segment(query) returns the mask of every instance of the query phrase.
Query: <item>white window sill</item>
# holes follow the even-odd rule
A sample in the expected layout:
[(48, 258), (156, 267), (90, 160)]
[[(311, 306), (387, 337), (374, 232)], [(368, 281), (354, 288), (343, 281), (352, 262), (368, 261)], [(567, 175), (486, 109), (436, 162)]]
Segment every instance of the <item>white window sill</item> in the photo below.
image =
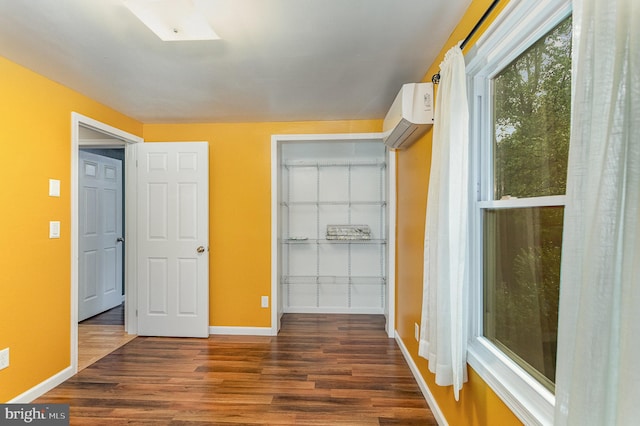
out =
[(468, 343), (468, 363), (525, 425), (553, 425), (555, 397), (552, 393), (533, 378), (484, 337), (478, 337)]

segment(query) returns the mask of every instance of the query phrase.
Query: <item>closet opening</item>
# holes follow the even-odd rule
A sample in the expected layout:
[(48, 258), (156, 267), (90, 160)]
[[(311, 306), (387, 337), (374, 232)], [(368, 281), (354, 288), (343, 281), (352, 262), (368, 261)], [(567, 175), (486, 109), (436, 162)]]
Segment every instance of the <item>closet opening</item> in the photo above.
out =
[(272, 251), (273, 255), (272, 298), (272, 333), (277, 334), (281, 317), (285, 313), (308, 314), (373, 314), (384, 315), (388, 337), (394, 337), (394, 319), (395, 187), (395, 154), (386, 148), (379, 133), (369, 134), (302, 135), (277, 135), (272, 137)]

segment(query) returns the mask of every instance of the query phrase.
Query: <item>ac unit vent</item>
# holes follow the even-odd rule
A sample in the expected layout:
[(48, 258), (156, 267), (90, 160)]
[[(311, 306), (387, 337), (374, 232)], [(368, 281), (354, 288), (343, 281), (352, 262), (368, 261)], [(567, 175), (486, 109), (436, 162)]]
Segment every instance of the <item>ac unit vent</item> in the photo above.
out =
[(408, 84), (404, 84), (394, 101), (384, 120), (383, 127), (383, 141), (390, 149), (402, 149), (407, 147), (423, 135), (433, 124), (434, 107), (433, 106), (433, 83), (412, 83)]

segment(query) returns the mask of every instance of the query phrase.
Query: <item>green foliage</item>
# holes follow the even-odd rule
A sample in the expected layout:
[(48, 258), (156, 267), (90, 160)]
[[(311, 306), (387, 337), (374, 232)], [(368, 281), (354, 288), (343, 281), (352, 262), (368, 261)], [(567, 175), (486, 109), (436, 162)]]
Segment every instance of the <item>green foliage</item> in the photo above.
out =
[(555, 366), (557, 342), (558, 303), (561, 248), (556, 246), (522, 248), (515, 259), (513, 267), (514, 282), (501, 282), (496, 291), (496, 304), (501, 307), (496, 312), (496, 338), (526, 362), (552, 382), (555, 378)]
[(563, 213), (563, 207), (542, 207), (517, 209), (491, 210), (485, 213), (485, 234), (488, 239), (485, 243), (485, 280), (493, 285), (486, 288), (485, 299), (485, 336), (505, 347), (515, 360), (551, 388), (555, 377), (555, 365), (557, 341), (557, 331)]
[(495, 195), (497, 199), (507, 195), (514, 197), (528, 197), (565, 194), (570, 128), (571, 90), (571, 19), (569, 18), (532, 46), (509, 65), (494, 80), (494, 98), (495, 136), (494, 145)]

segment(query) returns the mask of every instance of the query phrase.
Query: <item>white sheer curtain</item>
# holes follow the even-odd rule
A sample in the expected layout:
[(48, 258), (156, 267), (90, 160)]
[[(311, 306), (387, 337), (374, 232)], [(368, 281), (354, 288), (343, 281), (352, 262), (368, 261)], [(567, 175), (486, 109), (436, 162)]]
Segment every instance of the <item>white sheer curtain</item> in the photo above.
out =
[(443, 386), (453, 385), (455, 399), (459, 400), (459, 392), (466, 379), (467, 310), (468, 250), (468, 111), (464, 57), (459, 45), (449, 50), (440, 66), (441, 78), (437, 94), (433, 134), (432, 157), (428, 194), (424, 248), (424, 283), (419, 355), (428, 359), (429, 368), (435, 375), (436, 384)]
[(640, 2), (636, 0), (575, 0), (573, 16), (574, 36), (573, 65), (573, 108), (562, 259), (556, 388), (555, 425), (632, 425), (640, 420), (640, 262)]

